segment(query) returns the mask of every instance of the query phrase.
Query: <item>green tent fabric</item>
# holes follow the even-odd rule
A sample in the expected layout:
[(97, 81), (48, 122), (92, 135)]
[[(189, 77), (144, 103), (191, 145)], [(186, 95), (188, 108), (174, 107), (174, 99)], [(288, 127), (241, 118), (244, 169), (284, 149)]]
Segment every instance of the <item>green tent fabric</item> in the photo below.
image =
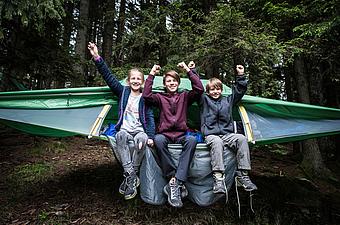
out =
[(0, 92), (0, 108), (31, 109), (50, 109), (73, 108), (90, 107), (109, 104), (113, 104), (116, 100), (112, 95), (112, 93), (108, 87), (86, 87), (82, 88), (72, 88), (58, 89), (38, 90), (22, 91), (4, 92)]
[(45, 110), (37, 109), (4, 109), (0, 108), (0, 117), (5, 124), (26, 132), (39, 135), (50, 136), (68, 136), (78, 134), (87, 136), (93, 133), (99, 134), (98, 129), (94, 131), (93, 129), (99, 115), (105, 106), (97, 106), (95, 107), (89, 107), (77, 108)]
[[(109, 87), (91, 87), (89, 88), (78, 88), (62, 89), (40, 90), (26, 91), (4, 92), (0, 93), (0, 121), (5, 124), (23, 131), (37, 135), (62, 137), (66, 136), (81, 135), (89, 136), (96, 119), (105, 105), (110, 105), (117, 108), (117, 100), (113, 97)], [(117, 115), (111, 111), (111, 116), (101, 122), (108, 122), (117, 119)], [(16, 115), (14, 119), (12, 115)], [(98, 136), (98, 130), (96, 130)]]
[[(93, 136), (97, 136), (101, 125), (117, 121), (117, 98), (113, 96), (111, 90), (106, 87), (92, 87), (26, 91), (6, 92), (0, 93), (0, 122), (27, 132), (38, 135), (53, 136), (86, 135), (92, 136), (91, 131), (94, 126), (93, 121), (100, 117), (101, 111), (106, 104), (112, 106), (111, 110), (104, 113), (105, 115), (96, 126), (96, 131)], [(330, 108), (312, 105), (269, 99), (245, 95), (240, 104), (245, 110), (245, 114), (235, 108), (233, 116), (235, 120), (241, 120), (245, 128), (245, 132), (248, 140), (255, 144), (266, 144), (300, 140), (328, 135), (340, 134), (340, 109)], [(189, 108), (188, 121), (189, 127), (195, 129), (199, 129), (199, 110), (197, 104), (195, 104)], [(81, 112), (87, 115), (87, 119), (83, 119), (74, 115), (71, 120), (64, 119), (54, 120), (55, 116), (60, 114), (60, 118), (67, 118), (73, 111), (77, 116), (77, 110), (95, 108), (98, 107), (94, 114)], [(156, 76), (154, 82), (153, 91), (158, 92), (163, 91), (162, 76)], [(191, 90), (191, 84), (187, 78), (181, 78), (180, 90)], [(69, 123), (74, 124), (80, 124), (83, 128), (79, 130), (73, 130), (69, 127)], [(227, 95), (231, 93), (231, 88), (224, 86), (222, 95)], [(53, 120), (56, 122), (52, 125), (45, 122), (49, 120)], [(20, 113), (16, 110), (26, 110), (25, 113)], [(203, 85), (206, 86), (207, 80), (202, 80)], [(41, 121), (33, 121), (33, 114), (36, 119)], [(10, 116), (15, 113), (16, 119)], [(124, 79), (121, 83), (125, 84)]]

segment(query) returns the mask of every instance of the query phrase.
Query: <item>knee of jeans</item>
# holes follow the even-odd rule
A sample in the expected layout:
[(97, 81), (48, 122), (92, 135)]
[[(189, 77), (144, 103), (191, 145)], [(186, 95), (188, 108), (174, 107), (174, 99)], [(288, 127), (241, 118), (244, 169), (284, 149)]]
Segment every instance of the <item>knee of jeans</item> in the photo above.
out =
[(154, 142), (161, 143), (165, 142), (166, 140), (165, 136), (163, 135), (155, 135), (154, 140)]
[(210, 145), (210, 144), (215, 143), (220, 140), (222, 141), (223, 140), (219, 137), (215, 135), (208, 135), (206, 138), (206, 143)]
[(239, 134), (238, 136), (238, 140), (240, 143), (247, 142), (247, 138), (243, 135)]
[(215, 139), (214, 139), (212, 144), (215, 145), (222, 146), (223, 147), (224, 145), (223, 140), (221, 138), (217, 138)]
[(213, 137), (215, 138), (209, 139), (209, 142), (207, 144), (211, 146), (224, 146), (223, 140), (222, 139), (218, 137)]
[(136, 134), (135, 137), (135, 138), (140, 139), (148, 139), (148, 137), (146, 133), (144, 132), (140, 132)]
[(116, 141), (120, 141), (126, 138), (126, 135), (125, 131), (120, 131), (118, 132), (117, 132), (115, 137), (116, 139)]
[(187, 136), (186, 139), (187, 143), (192, 144), (197, 144), (197, 141), (195, 137), (193, 136)]
[(140, 134), (138, 134), (134, 137), (134, 141), (136, 144), (142, 142), (144, 144), (147, 142), (148, 138), (148, 136), (144, 133)]

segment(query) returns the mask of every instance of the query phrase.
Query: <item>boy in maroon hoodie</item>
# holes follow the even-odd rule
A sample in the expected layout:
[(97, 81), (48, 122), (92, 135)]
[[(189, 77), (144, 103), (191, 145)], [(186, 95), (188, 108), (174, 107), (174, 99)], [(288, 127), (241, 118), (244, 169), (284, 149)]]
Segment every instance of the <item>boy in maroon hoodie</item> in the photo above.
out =
[[(152, 93), (152, 87), (155, 74), (159, 73), (160, 69), (160, 65), (154, 65), (148, 77), (145, 82), (143, 93), (143, 97), (145, 101), (151, 103), (160, 109), (159, 123), (154, 141), (157, 153), (160, 159), (161, 167), (164, 174), (169, 180), (169, 182), (164, 188), (164, 192), (168, 197), (169, 204), (174, 207), (182, 207), (183, 203), (182, 202), (181, 197), (187, 195), (186, 190), (184, 190), (184, 183), (187, 179), (188, 170), (193, 157), (197, 142), (194, 136), (186, 136), (185, 134), (188, 129), (187, 122), (187, 112), (188, 108), (193, 102), (198, 100), (203, 93), (204, 89), (199, 77), (194, 70), (191, 70), (183, 61), (177, 65), (178, 67), (186, 71), (191, 82), (192, 86), (192, 90), (188, 91), (178, 92), (178, 87), (180, 83), (180, 78), (177, 72), (172, 70), (165, 73), (163, 77), (163, 84), (165, 87), (166, 93)], [(183, 148), (179, 158), (178, 166), (175, 165), (168, 148), (169, 143), (177, 143), (182, 144)], [(189, 66), (194, 68), (194, 63), (190, 61)]]

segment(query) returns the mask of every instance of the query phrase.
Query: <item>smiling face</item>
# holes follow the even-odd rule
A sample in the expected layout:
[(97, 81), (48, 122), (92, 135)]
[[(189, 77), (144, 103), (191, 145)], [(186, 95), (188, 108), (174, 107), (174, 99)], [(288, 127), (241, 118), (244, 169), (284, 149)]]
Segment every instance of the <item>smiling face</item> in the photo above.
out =
[(174, 93), (178, 91), (179, 83), (180, 85), (180, 78), (177, 72), (172, 70), (167, 72), (166, 72), (163, 79), (163, 85), (164, 85), (167, 92), (170, 93)]
[(215, 78), (210, 78), (206, 86), (206, 91), (209, 96), (214, 99), (216, 99), (220, 98), (223, 90), (222, 82), (219, 79)]
[(127, 82), (133, 92), (135, 92), (139, 91), (140, 92), (142, 84), (144, 83), (144, 77), (142, 73), (137, 69), (131, 69), (129, 72), (128, 78)]
[(222, 89), (218, 87), (213, 86), (209, 88), (208, 95), (214, 99), (218, 99), (221, 95), (222, 91)]
[(178, 81), (174, 78), (170, 76), (166, 76), (165, 79), (165, 80), (164, 84), (167, 92), (171, 93), (175, 93), (178, 89), (178, 85), (179, 85)]

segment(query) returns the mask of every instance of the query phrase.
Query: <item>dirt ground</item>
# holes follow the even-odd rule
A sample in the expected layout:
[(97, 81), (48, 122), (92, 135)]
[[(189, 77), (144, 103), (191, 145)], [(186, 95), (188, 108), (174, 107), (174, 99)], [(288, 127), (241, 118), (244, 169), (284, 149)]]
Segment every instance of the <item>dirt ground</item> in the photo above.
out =
[(290, 151), (291, 146), (276, 146), (264, 149), (260, 148), (252, 148), (252, 163), (253, 167), (252, 176), (259, 189), (254, 198), (254, 213), (250, 210), (248, 193), (241, 193), (241, 218), (238, 218), (235, 193), (232, 188), (229, 194), (228, 205), (222, 200), (209, 207), (199, 207), (188, 200), (184, 200), (184, 207), (180, 209), (175, 209), (167, 205), (155, 206), (143, 202), (138, 195), (134, 200), (125, 201), (118, 191), (119, 184), (122, 180), (122, 170), (105, 141), (81, 137), (53, 138), (36, 137), (5, 127), (1, 127), (0, 152), (0, 224), (163, 224), (193, 224), (197, 225), (206, 224), (340, 224), (340, 198), (339, 183), (317, 182), (305, 177), (298, 165), (295, 155)]

